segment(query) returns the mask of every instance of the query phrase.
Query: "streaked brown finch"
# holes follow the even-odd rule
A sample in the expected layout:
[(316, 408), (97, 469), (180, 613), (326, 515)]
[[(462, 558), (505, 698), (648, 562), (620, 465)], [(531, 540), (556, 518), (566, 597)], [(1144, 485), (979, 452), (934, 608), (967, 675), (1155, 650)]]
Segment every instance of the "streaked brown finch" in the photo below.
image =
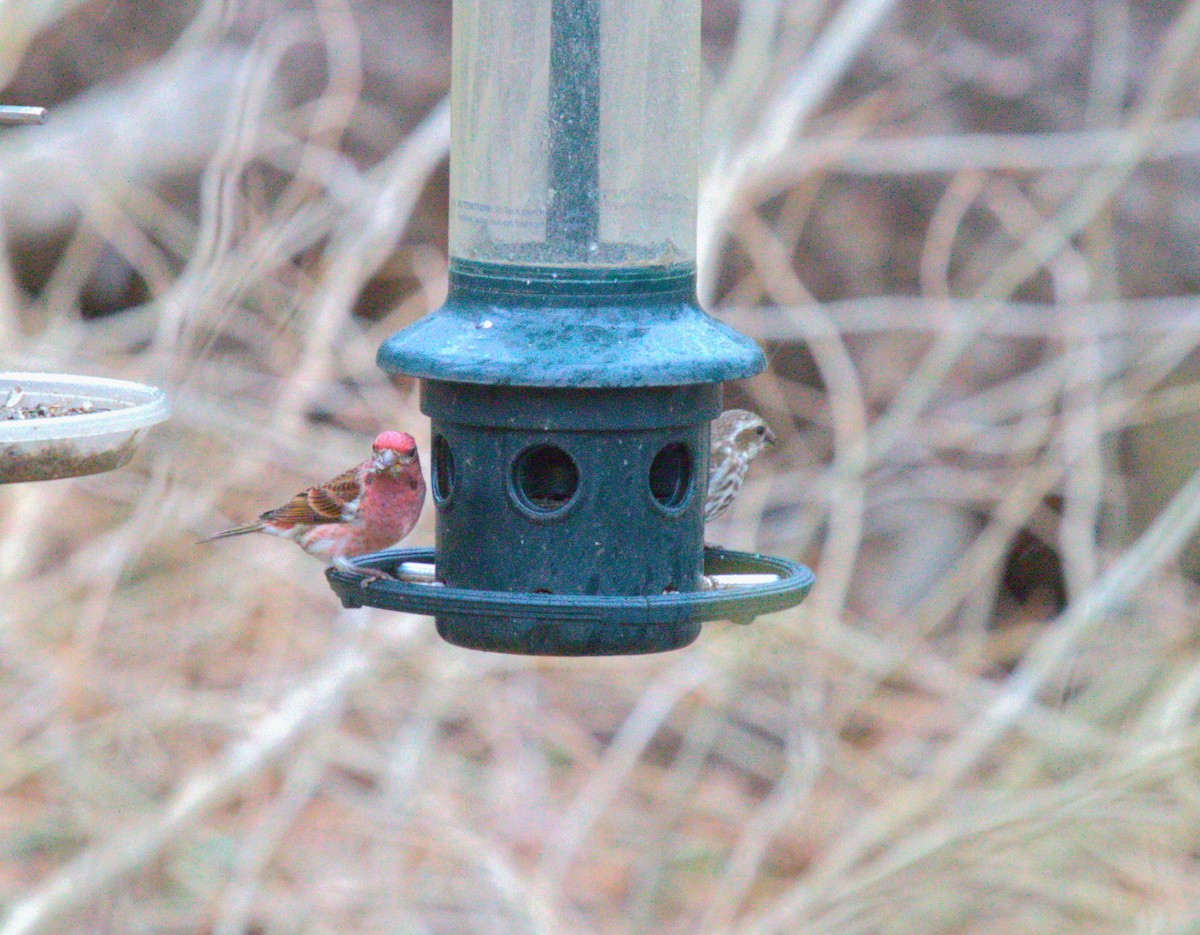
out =
[(735, 500), (742, 487), (751, 461), (767, 446), (775, 443), (775, 435), (757, 414), (741, 409), (732, 409), (724, 412), (712, 423), (710, 434), (710, 465), (704, 521), (709, 522), (723, 513)]

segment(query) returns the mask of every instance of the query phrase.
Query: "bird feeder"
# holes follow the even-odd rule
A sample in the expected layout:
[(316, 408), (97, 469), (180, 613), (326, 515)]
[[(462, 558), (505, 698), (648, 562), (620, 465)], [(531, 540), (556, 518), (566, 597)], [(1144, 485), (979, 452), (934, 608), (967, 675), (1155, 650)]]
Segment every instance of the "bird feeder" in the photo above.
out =
[(35, 482), (101, 473), (121, 467), (133, 457), (149, 427), (167, 419), (171, 410), (164, 391), (155, 387), (121, 380), (77, 375), (4, 372), (0, 374), (0, 484)]
[[(0, 377), (0, 484), (35, 482), (88, 475), (112, 470), (128, 463), (149, 427), (166, 419), (171, 411), (165, 394), (157, 388), (121, 380), (65, 374), (1, 372)], [(25, 125), (42, 123), (47, 113), (43, 107), (0, 105), (0, 125)]]
[[(363, 586), (351, 574), (331, 568), (328, 576), (344, 602), (434, 614), (439, 634), (456, 645), (496, 651), (558, 655), (632, 654), (675, 649), (695, 640), (703, 620), (748, 618), (799, 602), (812, 584), (811, 572), (786, 560), (705, 548), (703, 510), (708, 473), (709, 423), (721, 410), (721, 382), (758, 374), (766, 363), (756, 344), (702, 312), (695, 297), (696, 158), (700, 76), (700, 0), (454, 0), (449, 294), (444, 306), (385, 341), (377, 357), (383, 370), (420, 377), (421, 406), (432, 422), (431, 486), (436, 515), (436, 550), (399, 549), (358, 560), (401, 578)], [(403, 572), (416, 563), (429, 569), (423, 581)]]

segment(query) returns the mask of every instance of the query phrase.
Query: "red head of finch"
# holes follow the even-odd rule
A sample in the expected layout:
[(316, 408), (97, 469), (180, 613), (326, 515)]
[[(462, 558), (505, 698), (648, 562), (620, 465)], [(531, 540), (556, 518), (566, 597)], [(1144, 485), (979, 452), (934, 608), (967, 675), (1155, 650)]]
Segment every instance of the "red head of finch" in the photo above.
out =
[(207, 541), (254, 532), (261, 532), (292, 540), (313, 556), (327, 563), (342, 565), (349, 559), (390, 547), (408, 535), (418, 520), (425, 498), (425, 490), (416, 443), (412, 436), (404, 432), (386, 431), (378, 435), (372, 447), (372, 457), (327, 482), (298, 493), (282, 506), (263, 513), (255, 521), (223, 531), (202, 541)]

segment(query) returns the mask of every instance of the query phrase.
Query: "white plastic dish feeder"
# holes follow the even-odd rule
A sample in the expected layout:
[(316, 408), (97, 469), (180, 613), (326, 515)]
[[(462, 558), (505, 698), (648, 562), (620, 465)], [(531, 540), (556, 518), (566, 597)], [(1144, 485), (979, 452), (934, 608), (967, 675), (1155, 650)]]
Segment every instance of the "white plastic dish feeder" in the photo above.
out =
[(171, 409), (162, 389), (121, 380), (61, 374), (0, 372), (0, 483), (32, 482), (80, 476), (112, 470), (126, 464), (137, 450), (148, 427), (168, 419)]

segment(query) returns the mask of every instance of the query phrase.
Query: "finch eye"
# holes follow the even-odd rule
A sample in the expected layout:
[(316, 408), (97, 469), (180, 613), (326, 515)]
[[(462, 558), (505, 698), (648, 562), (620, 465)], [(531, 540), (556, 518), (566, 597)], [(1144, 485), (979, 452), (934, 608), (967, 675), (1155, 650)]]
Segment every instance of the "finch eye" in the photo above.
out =
[(760, 425), (755, 428), (755, 434), (759, 437), (763, 437), (766, 431), (765, 426)]

